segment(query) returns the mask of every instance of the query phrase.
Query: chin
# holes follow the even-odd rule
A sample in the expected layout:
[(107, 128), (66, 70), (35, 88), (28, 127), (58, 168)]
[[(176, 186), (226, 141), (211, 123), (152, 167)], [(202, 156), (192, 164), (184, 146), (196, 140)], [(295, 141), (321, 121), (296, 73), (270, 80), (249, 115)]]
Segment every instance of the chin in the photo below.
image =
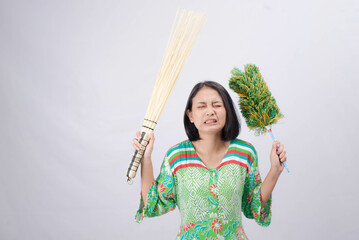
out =
[(202, 131), (198, 131), (201, 133), (208, 134), (221, 134), (223, 127), (217, 126), (212, 126), (211, 128), (207, 126), (206, 125), (206, 129), (203, 129)]

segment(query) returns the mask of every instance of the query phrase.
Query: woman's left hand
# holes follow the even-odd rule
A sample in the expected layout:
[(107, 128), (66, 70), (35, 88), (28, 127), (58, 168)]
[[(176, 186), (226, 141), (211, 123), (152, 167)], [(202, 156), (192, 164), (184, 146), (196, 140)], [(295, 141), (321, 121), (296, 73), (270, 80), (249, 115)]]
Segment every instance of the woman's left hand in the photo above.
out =
[[(271, 169), (280, 174), (281, 174), (284, 168), (284, 166), (283, 162), (287, 160), (286, 152), (284, 149), (284, 145), (282, 144), (277, 140), (273, 142), (273, 143), (270, 155), (271, 167)], [(277, 149), (278, 146), (278, 151)]]

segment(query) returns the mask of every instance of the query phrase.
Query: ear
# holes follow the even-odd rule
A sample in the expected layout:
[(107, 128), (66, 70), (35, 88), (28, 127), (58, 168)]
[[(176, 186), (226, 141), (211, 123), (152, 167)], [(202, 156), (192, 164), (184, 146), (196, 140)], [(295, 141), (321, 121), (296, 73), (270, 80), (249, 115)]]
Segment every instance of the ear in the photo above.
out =
[(193, 120), (192, 113), (188, 108), (186, 111), (186, 115), (187, 115), (191, 123), (193, 123)]

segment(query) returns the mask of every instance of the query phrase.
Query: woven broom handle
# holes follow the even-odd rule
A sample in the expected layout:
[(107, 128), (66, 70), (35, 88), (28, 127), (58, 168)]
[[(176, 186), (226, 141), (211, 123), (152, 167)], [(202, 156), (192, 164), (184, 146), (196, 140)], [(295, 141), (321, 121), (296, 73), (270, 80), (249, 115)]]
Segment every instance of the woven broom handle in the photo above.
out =
[(127, 178), (128, 176), (127, 182), (131, 184), (132, 180), (136, 175), (136, 173), (141, 162), (141, 160), (144, 154), (146, 147), (148, 144), (150, 138), (150, 134), (145, 132), (141, 132), (141, 137), (139, 141), (139, 142), (141, 145), (141, 149), (139, 150), (135, 150), (127, 172)]

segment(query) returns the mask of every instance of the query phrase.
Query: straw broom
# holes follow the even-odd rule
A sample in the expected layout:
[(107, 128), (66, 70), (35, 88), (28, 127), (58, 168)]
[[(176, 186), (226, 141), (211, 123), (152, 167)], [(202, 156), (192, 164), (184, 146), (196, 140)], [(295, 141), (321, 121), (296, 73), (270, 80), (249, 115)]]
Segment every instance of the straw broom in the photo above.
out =
[(162, 61), (159, 73), (156, 80), (141, 130), (141, 137), (138, 142), (142, 145), (140, 150), (134, 152), (127, 172), (128, 182), (131, 183), (133, 178), (135, 178), (137, 170), (139, 166), (150, 137), (151, 132), (155, 129), (159, 118), (170, 94), (182, 68), (184, 63), (194, 44), (206, 21), (204, 14), (201, 14), (190, 11), (182, 10), (177, 10), (176, 16)]
[[(274, 142), (275, 140), (271, 127), (271, 125), (276, 123), (280, 119), (284, 117), (280, 111), (273, 96), (272, 95), (262, 76), (259, 71), (259, 68), (253, 64), (247, 64), (243, 73), (239, 68), (235, 68), (231, 71), (232, 75), (229, 81), (230, 88), (236, 92), (240, 96), (239, 103), (239, 107), (249, 129), (254, 130), (257, 135), (269, 132)], [(286, 162), (283, 163), (288, 173), (289, 171)]]

